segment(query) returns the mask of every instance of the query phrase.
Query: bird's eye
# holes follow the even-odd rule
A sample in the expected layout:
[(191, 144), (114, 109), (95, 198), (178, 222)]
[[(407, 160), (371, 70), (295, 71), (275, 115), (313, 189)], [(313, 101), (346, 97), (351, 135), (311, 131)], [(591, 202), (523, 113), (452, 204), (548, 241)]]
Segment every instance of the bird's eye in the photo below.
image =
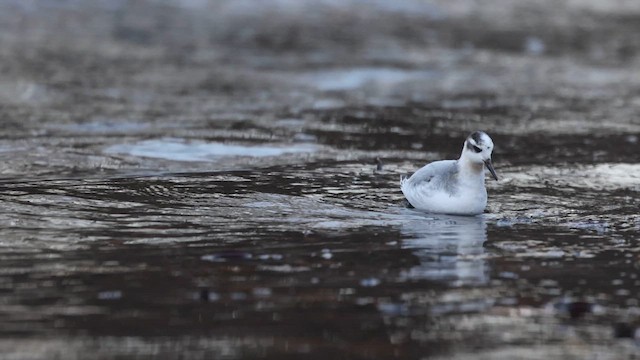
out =
[(473, 146), (473, 150), (477, 153), (479, 153), (483, 150), (477, 146)]

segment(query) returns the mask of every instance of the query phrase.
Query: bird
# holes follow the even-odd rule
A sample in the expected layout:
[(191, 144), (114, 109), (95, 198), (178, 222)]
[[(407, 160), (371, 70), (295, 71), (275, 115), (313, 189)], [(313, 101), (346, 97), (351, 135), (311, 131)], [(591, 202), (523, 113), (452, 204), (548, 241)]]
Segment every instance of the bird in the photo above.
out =
[(424, 212), (457, 215), (477, 215), (483, 213), (487, 204), (487, 193), (485, 185), (485, 166), (497, 182), (498, 177), (492, 164), (491, 156), (494, 146), (492, 139), (484, 131), (475, 131), (466, 138), (459, 159), (455, 160), (441, 160), (430, 163), (419, 169), (409, 177), (402, 176), (400, 182), (402, 192), (409, 203), (416, 209)]

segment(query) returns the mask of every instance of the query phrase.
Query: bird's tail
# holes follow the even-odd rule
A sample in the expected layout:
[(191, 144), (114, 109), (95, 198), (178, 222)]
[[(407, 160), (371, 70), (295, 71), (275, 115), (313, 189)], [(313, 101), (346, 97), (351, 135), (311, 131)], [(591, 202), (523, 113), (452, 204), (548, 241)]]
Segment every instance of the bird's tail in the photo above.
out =
[(400, 184), (401, 186), (408, 180), (409, 176), (405, 174), (401, 174), (403, 175), (400, 175)]
[(406, 188), (408, 180), (411, 177), (408, 175), (401, 175), (400, 178), (400, 188), (405, 198), (402, 203), (408, 208), (413, 208), (413, 207), (407, 198)]

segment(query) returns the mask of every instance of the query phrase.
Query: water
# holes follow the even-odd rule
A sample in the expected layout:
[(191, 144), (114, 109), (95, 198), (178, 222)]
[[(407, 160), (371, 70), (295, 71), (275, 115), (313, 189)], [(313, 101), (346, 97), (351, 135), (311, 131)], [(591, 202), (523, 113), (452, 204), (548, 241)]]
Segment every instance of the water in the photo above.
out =
[[(52, 2), (49, 6), (9, 2), (0, 7), (0, 56), (3, 65), (0, 108), (0, 352), (9, 359), (83, 359), (89, 351), (98, 358), (280, 359), (284, 358), (435, 359), (631, 358), (638, 353), (638, 206), (637, 125), (640, 81), (637, 70), (639, 44), (631, 36), (640, 13), (631, 5), (606, 6), (584, 1), (561, 7), (544, 3), (519, 6), (497, 2), (480, 7), (463, 1), (426, 4), (403, 0), (396, 5), (327, 2), (274, 3), (287, 11), (277, 12), (246, 2)], [(432, 160), (457, 157), (468, 132), (485, 129), (495, 141), (494, 164), (501, 181), (488, 180), (488, 212), (478, 217), (433, 216), (405, 208), (398, 178)], [(585, 13), (597, 21), (580, 20)]]
[(146, 157), (159, 158), (178, 161), (214, 161), (218, 158), (231, 156), (260, 157), (277, 156), (285, 154), (301, 152), (306, 153), (315, 151), (318, 148), (312, 144), (280, 144), (280, 146), (256, 146), (234, 145), (219, 143), (211, 143), (195, 141), (185, 141), (178, 139), (154, 139), (132, 144), (121, 144), (112, 146), (104, 150), (108, 153), (126, 154), (138, 157)]

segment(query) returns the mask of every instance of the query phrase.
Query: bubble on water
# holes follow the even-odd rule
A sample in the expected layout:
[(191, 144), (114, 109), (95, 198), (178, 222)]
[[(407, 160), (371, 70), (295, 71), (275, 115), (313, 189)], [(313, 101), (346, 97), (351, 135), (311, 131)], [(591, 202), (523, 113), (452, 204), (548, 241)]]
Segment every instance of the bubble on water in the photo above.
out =
[(543, 279), (545, 280), (541, 280), (538, 285), (541, 287), (554, 287), (558, 285), (558, 282), (554, 280), (548, 279)]
[(257, 297), (268, 297), (272, 295), (272, 291), (270, 288), (264, 287), (257, 287), (252, 290), (253, 295)]
[(367, 279), (363, 279), (360, 281), (360, 285), (364, 287), (373, 287), (377, 286), (382, 282), (378, 279), (376, 278), (365, 278)]
[(212, 302), (220, 300), (221, 297), (217, 292), (211, 291), (207, 289), (201, 289), (200, 292), (194, 295), (194, 299), (198, 299), (204, 302)]
[(274, 121), (274, 125), (283, 126), (281, 127), (301, 128), (304, 124), (304, 120), (299, 118), (285, 118)]
[(203, 261), (217, 262), (235, 261), (242, 260), (248, 260), (252, 258), (252, 254), (242, 251), (228, 250), (230, 251), (224, 251), (212, 254), (200, 256)]
[(406, 304), (402, 303), (379, 303), (377, 307), (380, 312), (386, 315), (394, 316), (407, 314), (409, 311), (408, 312), (408, 307)]
[(620, 296), (628, 296), (630, 295), (630, 291), (626, 289), (619, 289), (615, 291), (615, 295)]
[(98, 299), (103, 300), (114, 300), (121, 299), (122, 297), (122, 291), (118, 290), (115, 290), (111, 291), (105, 291), (98, 293)]
[(545, 43), (539, 38), (534, 36), (530, 36), (525, 39), (525, 45), (524, 43), (525, 52), (532, 55), (540, 55), (544, 53), (546, 48)]
[(532, 251), (524, 253), (520, 253), (516, 254), (516, 257), (525, 257), (544, 258), (555, 259), (564, 257), (566, 254), (566, 252), (562, 250), (558, 249), (550, 249), (546, 251)]
[(352, 295), (356, 293), (356, 290), (353, 288), (342, 288), (340, 289), (339, 290), (339, 295)]
[(287, 264), (283, 264), (285, 265), (262, 265), (257, 267), (257, 270), (264, 271), (268, 271), (286, 273), (290, 273), (303, 272), (311, 270), (311, 268), (304, 266), (294, 266)]
[(371, 297), (358, 297), (355, 301), (356, 304), (362, 306), (363, 306), (375, 303), (375, 298)]
[(503, 271), (505, 272), (500, 272), (498, 275), (499, 277), (507, 279), (517, 279), (519, 278), (518, 274), (511, 272)]
[(532, 223), (532, 219), (528, 217), (522, 217), (518, 216), (520, 217), (509, 217), (498, 219), (495, 224), (499, 227), (512, 227), (519, 224), (528, 224)]
[(317, 136), (311, 134), (303, 133), (296, 133), (293, 138), (293, 141), (297, 142), (301, 142), (314, 143), (318, 141)]
[(609, 224), (607, 222), (585, 221), (579, 222), (570, 222), (566, 223), (567, 226), (572, 228), (584, 230), (590, 230), (595, 231), (600, 234), (607, 232), (609, 228)]
[(497, 221), (496, 224), (499, 227), (512, 227), (515, 223), (510, 219), (501, 219)]
[(344, 100), (324, 98), (326, 99), (322, 99), (316, 100), (313, 104), (313, 108), (317, 110), (320, 110), (335, 109), (344, 107), (347, 104), (343, 101)]
[(263, 254), (258, 256), (258, 258), (261, 260), (281, 260), (283, 259), (283, 255), (279, 254)]
[(518, 300), (519, 299), (510, 297), (508, 298), (501, 298), (497, 300), (497, 304), (505, 306), (514, 306), (518, 304)]
[(231, 300), (238, 301), (246, 300), (247, 298), (247, 294), (243, 292), (232, 292), (230, 295)]

